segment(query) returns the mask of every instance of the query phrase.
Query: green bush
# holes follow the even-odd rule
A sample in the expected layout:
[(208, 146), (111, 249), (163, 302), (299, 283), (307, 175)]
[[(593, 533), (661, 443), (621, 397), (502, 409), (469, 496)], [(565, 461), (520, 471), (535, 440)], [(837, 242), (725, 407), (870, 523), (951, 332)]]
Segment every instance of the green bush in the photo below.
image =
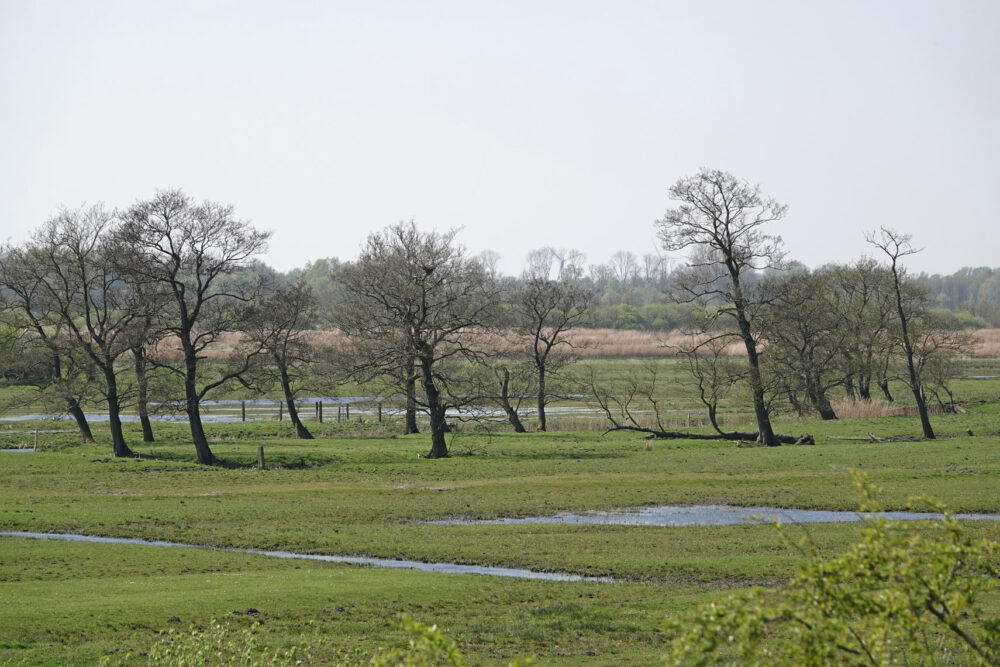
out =
[[(998, 587), (996, 561), (998, 543), (988, 540), (971, 540), (964, 535), (962, 525), (947, 513), (945, 507), (924, 499), (944, 515), (940, 520), (915, 522), (868, 519), (862, 529), (861, 541), (834, 559), (824, 559), (806, 538), (798, 544), (809, 560), (788, 585), (778, 589), (757, 588), (702, 607), (691, 619), (667, 623), (667, 629), (675, 638), (670, 664), (698, 665), (719, 663), (721, 653), (729, 652), (733, 661), (742, 664), (812, 665), (843, 664), (1000, 664), (1000, 618), (985, 618), (978, 601), (984, 593)], [(862, 512), (877, 511), (876, 490), (856, 473)]]

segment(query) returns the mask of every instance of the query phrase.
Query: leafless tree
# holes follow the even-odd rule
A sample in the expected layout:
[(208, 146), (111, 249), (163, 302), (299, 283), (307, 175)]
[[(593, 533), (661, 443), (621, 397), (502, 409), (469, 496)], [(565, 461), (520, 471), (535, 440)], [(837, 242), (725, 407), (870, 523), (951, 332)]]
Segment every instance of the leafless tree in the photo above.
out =
[(212, 464), (216, 460), (209, 446), (201, 421), (201, 401), (212, 391), (232, 381), (246, 371), (258, 349), (249, 353), (209, 379), (203, 377), (201, 366), (204, 351), (226, 332), (239, 330), (242, 325), (246, 305), (254, 301), (261, 289), (256, 276), (239, 273), (249, 268), (253, 258), (264, 251), (270, 234), (256, 230), (250, 224), (235, 217), (232, 207), (206, 201), (198, 205), (179, 190), (160, 191), (151, 199), (139, 202), (124, 212), (119, 232), (121, 242), (134, 250), (135, 258), (126, 268), (136, 282), (158, 286), (168, 295), (161, 328), (176, 339), (183, 353), (179, 365), (162, 359), (154, 360), (157, 365), (182, 378), (185, 392), (185, 407), (199, 464)]
[(41, 294), (61, 322), (67, 340), (81, 355), (85, 355), (102, 376), (101, 392), (108, 406), (109, 423), (115, 457), (133, 454), (125, 441), (120, 412), (132, 389), (120, 381), (118, 363), (131, 349), (135, 322), (156, 309), (157, 304), (148, 300), (147, 295), (137, 290), (115, 266), (129, 250), (121, 245), (108, 232), (115, 216), (98, 205), (76, 211), (65, 210), (47, 222), (36, 232), (27, 248), (36, 272)]
[(47, 290), (37, 266), (35, 254), (19, 246), (0, 251), (0, 285), (4, 287), (5, 304), (4, 313), (6, 325), (20, 331), (29, 331), (33, 334), (21, 341), (49, 359), (51, 376), (45, 383), (46, 390), (55, 394), (76, 423), (83, 442), (93, 442), (94, 438), (82, 406), (83, 401), (90, 388), (89, 376), (92, 372), (80, 358), (72, 353), (67, 341), (62, 320), (47, 297)]
[(833, 267), (829, 271), (836, 313), (846, 334), (843, 349), (845, 372), (845, 391), (850, 399), (871, 400), (871, 387), (875, 383), (889, 402), (893, 400), (889, 387), (888, 369), (894, 348), (893, 339), (890, 335), (890, 325), (895, 317), (895, 301), (890, 272), (872, 259), (864, 258), (850, 265)]
[(526, 279), (536, 278), (546, 280), (550, 278), (555, 259), (553, 254), (551, 248), (546, 247), (531, 250), (528, 254), (525, 268), (522, 275)]
[(851, 332), (844, 326), (831, 276), (826, 273), (799, 273), (776, 281), (777, 285), (772, 286), (777, 295), (771, 306), (762, 314), (763, 336), (767, 341), (770, 361), (776, 378), (780, 380), (789, 396), (795, 396), (800, 390), (823, 420), (837, 419), (827, 393), (844, 382), (843, 364), (844, 350)]
[(747, 371), (746, 366), (740, 363), (727, 354), (727, 347), (740, 338), (732, 332), (702, 331), (692, 337), (696, 341), (691, 345), (680, 349), (700, 400), (707, 407), (710, 424), (721, 435), (726, 435), (718, 421), (718, 403), (731, 392), (735, 387), (746, 379)]
[(920, 252), (911, 245), (911, 236), (883, 227), (879, 231), (866, 234), (867, 242), (881, 250), (889, 260), (889, 267), (892, 277), (893, 292), (895, 299), (899, 342), (904, 354), (907, 372), (906, 381), (915, 399), (924, 437), (930, 439), (936, 438), (929, 419), (923, 384), (917, 362), (917, 356), (911, 329), (914, 322), (920, 318), (926, 306), (919, 294), (907, 293), (907, 274), (901, 262), (904, 257)]
[(611, 256), (609, 264), (613, 275), (621, 284), (629, 284), (633, 282), (637, 275), (640, 267), (638, 258), (632, 251), (618, 251)]
[(302, 281), (286, 287), (276, 287), (266, 297), (251, 305), (246, 313), (243, 331), (253, 349), (262, 349), (264, 353), (256, 357), (256, 362), (242, 380), (248, 386), (263, 390), (276, 384), (280, 387), (287, 407), (289, 418), (295, 427), (299, 439), (313, 439), (312, 435), (300, 419), (295, 403), (295, 397), (305, 378), (311, 375), (310, 370), (320, 362), (315, 347), (306, 339), (306, 330), (315, 313), (315, 302), (312, 290)]
[(659, 236), (666, 250), (703, 249), (702, 259), (692, 259), (685, 275), (677, 280), (677, 295), (682, 302), (717, 300), (719, 314), (731, 318), (747, 350), (749, 369), (748, 375), (761, 442), (769, 446), (780, 444), (772, 429), (765, 393), (765, 384), (761, 374), (760, 351), (753, 320), (761, 299), (748, 282), (753, 272), (779, 267), (783, 256), (780, 237), (766, 234), (761, 227), (784, 217), (786, 207), (762, 195), (759, 188), (722, 171), (702, 169), (696, 176), (681, 179), (670, 188), (670, 196), (680, 204), (657, 222)]
[(424, 407), (429, 413), (432, 445), (427, 458), (437, 458), (449, 455), (445, 439), (447, 408), (462, 404), (469, 398), (451, 390), (458, 359), (476, 359), (482, 354), (470, 333), (491, 323), (498, 299), (497, 291), (480, 262), (468, 256), (454, 241), (455, 231), (442, 234), (422, 232), (411, 222), (397, 224), (369, 236), (356, 263), (344, 269), (341, 278), (348, 301), (339, 326), (349, 337), (368, 341), (370, 356), (365, 362), (367, 366), (388, 373), (396, 373), (412, 358), (424, 392)]
[(568, 353), (572, 347), (566, 335), (568, 331), (579, 324), (585, 315), (593, 297), (591, 290), (584, 286), (562, 281), (553, 281), (540, 278), (530, 278), (513, 293), (511, 304), (518, 334), (526, 342), (536, 377), (538, 431), (546, 431), (546, 416), (545, 409), (552, 396), (548, 383), (550, 377), (573, 358)]
[[(632, 431), (646, 433), (649, 438), (700, 440), (719, 440), (752, 441), (758, 438), (758, 433), (738, 432), (724, 432), (716, 425), (716, 433), (708, 434), (669, 430), (670, 413), (664, 406), (669, 403), (662, 393), (663, 381), (660, 377), (655, 366), (649, 365), (642, 372), (630, 374), (628, 378), (612, 386), (602, 386), (596, 379), (592, 369), (588, 381), (590, 394), (610, 424), (608, 431)], [(774, 436), (779, 444), (814, 444), (814, 439), (808, 433), (797, 437), (778, 435)]]

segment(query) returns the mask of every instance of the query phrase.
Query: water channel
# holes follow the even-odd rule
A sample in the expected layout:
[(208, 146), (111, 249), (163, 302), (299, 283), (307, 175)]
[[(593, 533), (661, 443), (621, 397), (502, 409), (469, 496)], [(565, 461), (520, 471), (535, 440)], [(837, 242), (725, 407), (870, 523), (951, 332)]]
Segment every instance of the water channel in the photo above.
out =
[(419, 561), (381, 558), (298, 553), (285, 551), (214, 547), (154, 540), (93, 536), (76, 534), (0, 531), (0, 537), (13, 537), (111, 544), (199, 549), (206, 549), (276, 558), (306, 560), (368, 566), (382, 568), (415, 570), (427, 572), (451, 574), (471, 574), (548, 581), (578, 581), (611, 582), (611, 578), (592, 577), (556, 572), (542, 572), (525, 569), (448, 563), (423, 562)]
[[(603, 511), (590, 511), (578, 513), (562, 512), (549, 516), (506, 518), (478, 520), (459, 517), (426, 522), (436, 524), (457, 525), (540, 524), (578, 524), (652, 526), (719, 526), (745, 524), (757, 524), (776, 520), (782, 523), (813, 523), (854, 522), (880, 517), (890, 520), (925, 520), (942, 518), (942, 514), (907, 511), (892, 511), (872, 513), (768, 507), (741, 507), (725, 505), (697, 505), (693, 506), (659, 506)], [(954, 518), (964, 520), (991, 520), (1000, 521), (1000, 514), (953, 514)]]

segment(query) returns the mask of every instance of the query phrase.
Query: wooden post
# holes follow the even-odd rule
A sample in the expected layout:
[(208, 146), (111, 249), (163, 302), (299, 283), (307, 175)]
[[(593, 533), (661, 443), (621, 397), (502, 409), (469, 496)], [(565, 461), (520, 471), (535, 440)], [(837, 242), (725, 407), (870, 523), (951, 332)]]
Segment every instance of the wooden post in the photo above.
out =
[(258, 456), (258, 466), (261, 470), (265, 469), (264, 449), (262, 445), (260, 445), (257, 452)]
[(319, 423), (323, 423), (323, 402), (319, 400), (318, 405), (318, 419)]
[(350, 419), (350, 405), (349, 403), (345, 403), (345, 421), (349, 421)]
[(36, 428), (34, 432), (34, 451), (37, 451), (39, 443), (39, 431), (37, 427)]
[(337, 412), (337, 423), (340, 423), (342, 418), (342, 406), (338, 405)]
[(690, 413), (686, 413), (686, 427), (690, 429), (691, 423), (691, 417)]
[(245, 422), (246, 420), (246, 403), (244, 399), (242, 402), (241, 400), (241, 421)]
[(278, 419), (279, 421), (283, 421), (283, 403), (279, 401), (279, 410)]
[(378, 420), (381, 424), (382, 420), (382, 402), (378, 402)]

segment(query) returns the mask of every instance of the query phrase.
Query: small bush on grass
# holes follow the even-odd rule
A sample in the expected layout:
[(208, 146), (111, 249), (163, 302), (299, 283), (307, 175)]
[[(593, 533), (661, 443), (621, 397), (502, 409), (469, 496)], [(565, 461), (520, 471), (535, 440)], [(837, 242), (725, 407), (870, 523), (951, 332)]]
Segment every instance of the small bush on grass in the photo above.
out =
[[(894, 521), (877, 518), (866, 521), (860, 541), (838, 557), (826, 560), (806, 538), (798, 544), (809, 560), (787, 586), (777, 589), (757, 588), (705, 606), (687, 620), (668, 622), (666, 630), (676, 636), (669, 664), (697, 665), (716, 664), (727, 651), (740, 664), (813, 665), (842, 664), (1000, 664), (1000, 619), (984, 617), (979, 601), (983, 594), (998, 587), (996, 561), (998, 543), (988, 540), (970, 540), (942, 505), (924, 499), (945, 515), (939, 520), (916, 522)], [(876, 490), (855, 472), (863, 512), (877, 511)]]

